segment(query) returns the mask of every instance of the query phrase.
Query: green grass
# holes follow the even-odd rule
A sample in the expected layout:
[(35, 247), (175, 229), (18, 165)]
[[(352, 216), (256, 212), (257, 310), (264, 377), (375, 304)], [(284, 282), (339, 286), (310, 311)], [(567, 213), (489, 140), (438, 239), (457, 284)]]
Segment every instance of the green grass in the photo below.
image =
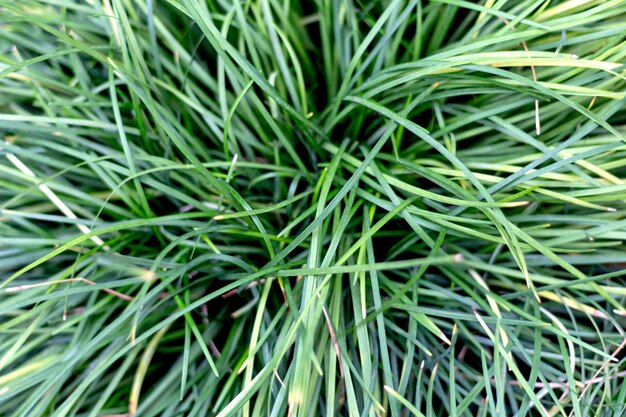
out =
[(381, 0), (251, 1), (197, 0), (0, 0), (0, 227), (0, 415), (8, 417), (230, 417), (322, 417), (624, 416), (626, 407), (626, 0)]

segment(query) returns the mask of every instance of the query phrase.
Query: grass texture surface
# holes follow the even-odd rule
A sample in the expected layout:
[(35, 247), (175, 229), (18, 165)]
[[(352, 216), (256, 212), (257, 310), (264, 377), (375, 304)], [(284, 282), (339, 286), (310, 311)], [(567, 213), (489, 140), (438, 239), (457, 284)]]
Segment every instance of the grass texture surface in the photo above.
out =
[(626, 412), (626, 246), (626, 0), (309, 0), (0, 0), (0, 415), (8, 417), (326, 417), (623, 416)]

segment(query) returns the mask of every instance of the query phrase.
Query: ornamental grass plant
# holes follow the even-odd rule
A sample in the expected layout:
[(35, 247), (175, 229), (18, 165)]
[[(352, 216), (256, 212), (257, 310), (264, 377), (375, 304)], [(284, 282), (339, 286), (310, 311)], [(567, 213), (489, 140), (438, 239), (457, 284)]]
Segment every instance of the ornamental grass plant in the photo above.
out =
[(388, 417), (625, 416), (626, 412), (626, 1), (622, 0), (158, 0), (0, 0), (0, 416), (7, 417)]

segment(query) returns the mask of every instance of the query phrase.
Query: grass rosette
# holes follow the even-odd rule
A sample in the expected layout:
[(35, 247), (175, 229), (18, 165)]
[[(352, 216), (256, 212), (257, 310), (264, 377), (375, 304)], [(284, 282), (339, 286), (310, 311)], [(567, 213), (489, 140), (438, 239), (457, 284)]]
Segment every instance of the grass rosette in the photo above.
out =
[(361, 416), (622, 416), (626, 405), (623, 325), (626, 222), (625, 33), (626, 4), (623, 0), (470, 2), (460, 0), (320, 1), (316, 2), (153, 0), (1, 0), (0, 5), (0, 129), (4, 138), (0, 152), (0, 415), (13, 416)]

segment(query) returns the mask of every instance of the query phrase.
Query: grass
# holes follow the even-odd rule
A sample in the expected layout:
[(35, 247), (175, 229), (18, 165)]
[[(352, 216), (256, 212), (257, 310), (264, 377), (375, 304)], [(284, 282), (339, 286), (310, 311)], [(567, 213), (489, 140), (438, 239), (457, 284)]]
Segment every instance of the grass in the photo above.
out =
[(297, 417), (582, 416), (617, 417), (626, 414), (626, 248), (626, 1), (460, 0), (311, 1), (87, 0), (0, 0), (0, 255), (0, 415), (10, 417), (292, 416)]

